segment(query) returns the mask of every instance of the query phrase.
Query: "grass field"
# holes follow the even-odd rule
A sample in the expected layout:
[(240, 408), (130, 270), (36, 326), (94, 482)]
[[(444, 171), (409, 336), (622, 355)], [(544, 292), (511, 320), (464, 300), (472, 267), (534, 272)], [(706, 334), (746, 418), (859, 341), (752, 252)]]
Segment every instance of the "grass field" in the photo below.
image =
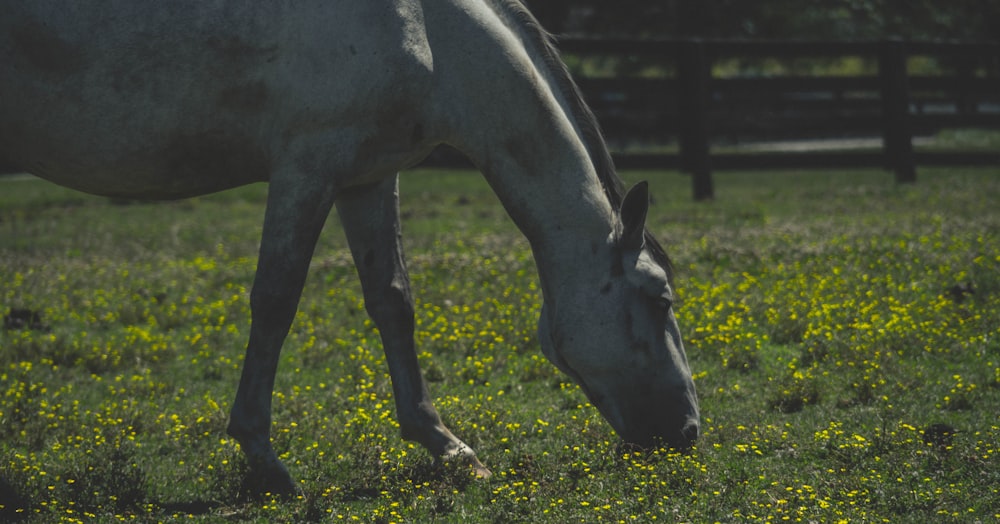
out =
[(192, 200), (162, 204), (108, 202), (29, 179), (0, 179), (0, 313), (7, 316), (0, 343), (0, 518), (40, 521), (360, 522), (994, 522), (1000, 514), (1000, 171), (995, 170), (922, 170), (918, 185), (899, 187), (880, 171), (718, 174), (715, 202), (691, 203), (689, 179), (674, 173), (624, 173), (628, 180), (650, 179), (654, 200), (648, 225), (667, 245), (677, 268), (677, 311), (701, 399), (703, 436), (690, 454), (627, 452), (583, 394), (542, 357), (535, 335), (539, 295), (529, 249), (479, 176), (464, 173), (408, 173), (402, 180), (404, 229), (417, 305), (417, 336), (423, 368), (444, 419), (495, 473), (491, 480), (475, 480), (459, 466), (436, 467), (426, 452), (400, 439), (378, 336), (366, 315), (346, 244), (333, 216), (324, 234), (281, 362), (275, 396), (274, 442), (304, 492), (299, 500), (246, 500), (241, 494), (242, 456), (224, 431), (248, 331), (248, 299), (267, 187), (256, 186)]

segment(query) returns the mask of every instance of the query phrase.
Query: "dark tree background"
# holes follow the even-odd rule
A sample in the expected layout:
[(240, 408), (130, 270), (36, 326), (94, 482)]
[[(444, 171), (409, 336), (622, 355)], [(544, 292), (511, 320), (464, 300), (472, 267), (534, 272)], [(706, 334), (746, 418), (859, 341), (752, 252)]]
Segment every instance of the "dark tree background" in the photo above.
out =
[(552, 33), (597, 36), (616, 36), (850, 40), (895, 37), (920, 40), (1000, 41), (1000, 0), (647, 0), (528, 0), (527, 4)]

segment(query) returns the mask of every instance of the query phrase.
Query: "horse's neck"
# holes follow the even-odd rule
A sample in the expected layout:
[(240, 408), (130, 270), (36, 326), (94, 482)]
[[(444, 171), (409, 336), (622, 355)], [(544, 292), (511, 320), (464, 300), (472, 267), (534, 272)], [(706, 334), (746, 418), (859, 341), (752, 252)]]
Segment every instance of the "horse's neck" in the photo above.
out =
[(495, 134), (481, 134), (479, 142), (466, 151), (479, 167), (511, 217), (530, 242), (540, 264), (561, 264), (592, 250), (594, 242), (605, 242), (613, 226), (613, 212), (582, 139), (578, 124), (558, 95), (532, 75), (531, 82), (515, 77), (509, 85), (499, 87), (494, 106), (473, 120), (484, 129), (495, 130)]
[(600, 185), (593, 173), (585, 156), (577, 158), (558, 158), (566, 153), (564, 149), (547, 157), (533, 158), (531, 162), (522, 161), (505, 169), (492, 169), (486, 176), (511, 217), (529, 241), (535, 258), (544, 296), (550, 302), (558, 290), (567, 288), (563, 281), (579, 280), (583, 274), (596, 268), (588, 267), (588, 259), (600, 250), (600, 245), (606, 242), (613, 226), (611, 209)]
[[(427, 15), (429, 28), (444, 20), (450, 31), (428, 31), (428, 38), (434, 50), (435, 71), (439, 84), (437, 107), (447, 116), (447, 141), (467, 155), (480, 168), (512, 218), (531, 243), (544, 287), (557, 287), (562, 274), (607, 239), (614, 222), (612, 210), (581, 137), (580, 123), (572, 113), (571, 93), (562, 93), (557, 71), (549, 69), (543, 50), (519, 29), (476, 2), (457, 1), (465, 7), (458, 12), (439, 7)], [(457, 24), (454, 15), (464, 20)]]

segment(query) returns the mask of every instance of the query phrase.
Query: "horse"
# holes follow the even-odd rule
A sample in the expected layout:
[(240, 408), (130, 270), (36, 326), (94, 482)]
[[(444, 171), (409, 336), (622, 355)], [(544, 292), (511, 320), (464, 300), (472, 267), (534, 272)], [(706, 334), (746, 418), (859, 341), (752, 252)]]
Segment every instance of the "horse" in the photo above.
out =
[(210, 0), (73, 2), (0, 0), (0, 162), (76, 190), (118, 198), (180, 199), (261, 181), (269, 183), (257, 268), (250, 295), (251, 329), (227, 431), (238, 443), (263, 491), (292, 494), (296, 485), (270, 444), (271, 400), (279, 354), (296, 311), (311, 258), (324, 220), (336, 207), (362, 284), (366, 311), (380, 331), (402, 437), (420, 444), (438, 459), (467, 461), (479, 476), (490, 475), (473, 450), (449, 430), (434, 407), (418, 364), (414, 342), (414, 305), (400, 241), (398, 172), (418, 163), (441, 143), (457, 149), (478, 168), (530, 245), (538, 270), (542, 302), (537, 334), (544, 355), (576, 383), (624, 442), (688, 449), (699, 434), (698, 400), (674, 311), (669, 259), (645, 226), (650, 196), (645, 181), (625, 192), (596, 121), (561, 60), (554, 41), (519, 0), (397, 0), (265, 2)]

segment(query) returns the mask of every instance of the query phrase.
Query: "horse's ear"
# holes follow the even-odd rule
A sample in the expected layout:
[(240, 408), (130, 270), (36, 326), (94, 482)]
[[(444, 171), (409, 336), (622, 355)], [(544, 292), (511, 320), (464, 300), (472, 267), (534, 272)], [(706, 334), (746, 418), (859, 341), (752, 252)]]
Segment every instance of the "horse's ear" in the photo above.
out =
[(620, 246), (626, 249), (642, 249), (644, 242), (645, 222), (649, 203), (648, 184), (645, 180), (638, 183), (629, 190), (623, 200), (619, 213), (623, 228), (620, 242)]

